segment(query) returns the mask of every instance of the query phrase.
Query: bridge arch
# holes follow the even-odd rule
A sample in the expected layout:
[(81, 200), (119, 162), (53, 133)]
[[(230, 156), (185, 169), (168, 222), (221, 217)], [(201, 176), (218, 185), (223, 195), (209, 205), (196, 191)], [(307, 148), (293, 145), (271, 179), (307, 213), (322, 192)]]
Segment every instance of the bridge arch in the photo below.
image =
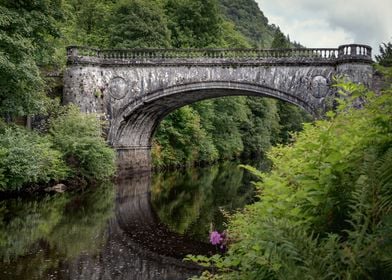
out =
[(153, 135), (160, 122), (171, 112), (184, 106), (189, 105), (202, 100), (228, 96), (252, 96), (273, 98), (299, 106), (312, 115), (317, 117), (317, 110), (312, 105), (301, 99), (298, 95), (294, 95), (268, 86), (244, 82), (222, 81), (207, 81), (203, 82), (189, 83), (160, 89), (146, 95), (146, 97), (134, 100), (124, 107), (120, 124), (111, 126), (113, 128), (118, 127), (117, 131), (112, 131), (113, 139), (112, 145), (117, 148), (126, 147), (150, 147)]

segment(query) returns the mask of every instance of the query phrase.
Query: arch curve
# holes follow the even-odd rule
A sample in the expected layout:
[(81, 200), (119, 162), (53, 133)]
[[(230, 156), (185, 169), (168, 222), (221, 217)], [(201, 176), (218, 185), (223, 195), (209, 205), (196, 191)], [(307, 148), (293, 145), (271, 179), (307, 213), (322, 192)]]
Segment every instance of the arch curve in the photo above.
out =
[(124, 106), (121, 115), (120, 122), (111, 126), (113, 129), (117, 127), (116, 131), (111, 131), (112, 143), (116, 148), (127, 147), (150, 147), (153, 134), (159, 124), (164, 117), (173, 111), (181, 107), (203, 100), (220, 97), (231, 96), (254, 96), (275, 98), (299, 106), (314, 116), (317, 115), (316, 109), (310, 104), (298, 96), (265, 85), (261, 85), (247, 82), (219, 81), (203, 81), (205, 82), (190, 83), (182, 84), (156, 90), (132, 101)]

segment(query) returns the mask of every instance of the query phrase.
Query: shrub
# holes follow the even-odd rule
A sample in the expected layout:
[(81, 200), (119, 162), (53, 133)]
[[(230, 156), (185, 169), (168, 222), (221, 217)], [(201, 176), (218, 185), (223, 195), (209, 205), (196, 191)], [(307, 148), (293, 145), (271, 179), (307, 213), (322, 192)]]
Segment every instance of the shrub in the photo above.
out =
[(11, 127), (7, 127), (2, 130), (0, 141), (0, 190), (5, 191), (19, 190), (28, 183), (44, 183), (53, 180), (59, 180), (64, 178), (68, 175), (68, 170), (65, 163), (62, 159), (62, 155), (59, 151), (52, 149), (52, 145), (48, 137), (42, 136), (34, 132), (28, 131), (22, 128)]
[(64, 155), (64, 159), (70, 167), (74, 176), (78, 176), (86, 179), (89, 181), (101, 180), (109, 177), (113, 175), (115, 171), (115, 152), (107, 145), (102, 137), (102, 123), (95, 114), (83, 114), (75, 105), (69, 105), (60, 115), (50, 121), (50, 134), (55, 148), (59, 150)]
[[(261, 179), (257, 184), (260, 192), (259, 201), (232, 217), (229, 227), (229, 235), (234, 242), (226, 256), (207, 259), (202, 257), (189, 259), (212, 264), (221, 269), (220, 275), (205, 273), (203, 279), (389, 279), (392, 274), (392, 104), (391, 90), (386, 90), (383, 95), (376, 97), (362, 86), (349, 83), (340, 85), (342, 93), (349, 93), (353, 96), (345, 101), (339, 100), (338, 114), (328, 113), (329, 120), (321, 120), (312, 125), (306, 125), (304, 131), (298, 134), (295, 143), (290, 146), (279, 146), (272, 149), (270, 156), (273, 162), (273, 168), (270, 174), (262, 174), (253, 168), (247, 167)], [(368, 98), (362, 109), (354, 109), (351, 105), (355, 97)]]

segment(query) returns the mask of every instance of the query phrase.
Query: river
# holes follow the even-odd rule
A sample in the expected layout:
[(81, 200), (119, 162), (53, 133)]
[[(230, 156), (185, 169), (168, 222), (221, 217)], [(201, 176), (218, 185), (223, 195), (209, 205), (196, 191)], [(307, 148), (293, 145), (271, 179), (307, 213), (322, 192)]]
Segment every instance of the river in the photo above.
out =
[(249, 173), (238, 167), (238, 163), (228, 162), (204, 168), (192, 168), (184, 170), (161, 173), (143, 173), (117, 179), (115, 183), (107, 183), (101, 186), (76, 193), (70, 193), (24, 198), (18, 198), (0, 201), (0, 279), (8, 280), (49, 279), (185, 279), (201, 272), (201, 268), (193, 264), (181, 261), (188, 254), (199, 254), (210, 255), (216, 253), (216, 248), (208, 243), (208, 235), (211, 230), (221, 231), (225, 228), (226, 218), (222, 212), (229, 213), (254, 200), (255, 192), (251, 182), (252, 178)]

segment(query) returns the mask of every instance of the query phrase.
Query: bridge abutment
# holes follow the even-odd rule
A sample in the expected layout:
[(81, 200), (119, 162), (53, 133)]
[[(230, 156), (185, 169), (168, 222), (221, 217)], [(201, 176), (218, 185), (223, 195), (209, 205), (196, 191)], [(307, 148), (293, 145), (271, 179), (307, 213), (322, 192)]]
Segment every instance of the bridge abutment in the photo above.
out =
[(123, 175), (137, 173), (146, 171), (150, 171), (152, 167), (151, 152), (151, 147), (115, 147), (117, 154), (117, 166), (119, 175), (125, 174)]

